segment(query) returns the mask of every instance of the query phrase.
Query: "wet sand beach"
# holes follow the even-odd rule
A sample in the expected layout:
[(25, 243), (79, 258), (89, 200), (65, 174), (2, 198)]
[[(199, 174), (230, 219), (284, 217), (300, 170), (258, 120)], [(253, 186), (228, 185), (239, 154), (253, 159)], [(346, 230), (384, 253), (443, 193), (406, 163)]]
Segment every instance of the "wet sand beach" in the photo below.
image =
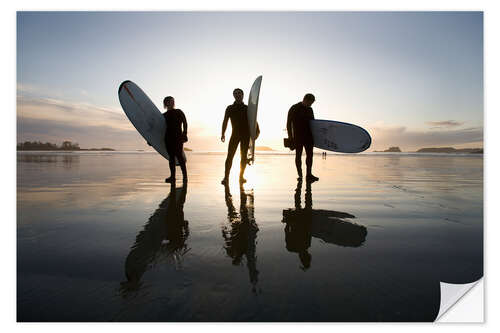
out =
[(179, 179), (174, 189), (163, 181), (169, 174), (167, 161), (155, 153), (99, 152), (71, 153), (25, 152), (17, 154), (17, 321), (433, 321), (439, 310), (439, 281), (468, 284), (483, 276), (483, 155), (385, 154), (329, 155), (324, 160), (317, 150), (312, 172), (321, 179), (313, 184), (297, 182), (293, 155), (257, 154), (255, 165), (247, 168), (247, 183), (240, 187), (237, 181), (239, 154), (235, 157), (229, 187), (221, 185), (225, 154), (187, 153), (189, 181), (185, 187)]

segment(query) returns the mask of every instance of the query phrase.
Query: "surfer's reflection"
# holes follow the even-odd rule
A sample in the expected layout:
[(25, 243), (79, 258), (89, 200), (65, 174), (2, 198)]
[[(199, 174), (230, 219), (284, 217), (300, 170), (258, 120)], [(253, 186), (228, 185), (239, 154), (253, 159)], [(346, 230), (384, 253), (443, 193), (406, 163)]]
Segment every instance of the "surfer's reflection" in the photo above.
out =
[(163, 200), (136, 237), (136, 239), (126, 259), (125, 268), (125, 273), (127, 281), (121, 283), (121, 289), (124, 293), (138, 290), (141, 285), (141, 277), (148, 269), (165, 260), (173, 260), (177, 270), (182, 266), (182, 257), (189, 249), (186, 243), (189, 233), (188, 221), (184, 220), (184, 216), (183, 207), (185, 202), (187, 190), (187, 182), (185, 182), (182, 188), (175, 188), (175, 184), (172, 185), (168, 196)]
[(286, 248), (288, 251), (297, 253), (302, 264), (301, 269), (306, 270), (311, 266), (312, 257), (309, 251), (312, 237), (319, 238), (325, 242), (342, 246), (357, 247), (361, 245), (365, 240), (367, 233), (366, 227), (344, 220), (356, 217), (348, 213), (325, 210), (316, 210), (312, 209), (312, 201), (311, 182), (306, 182), (305, 201), (304, 209), (302, 208), (301, 201), (302, 182), (300, 179), (295, 190), (295, 208), (283, 210), (283, 218), (282, 222), (286, 223), (285, 230), (285, 238)]
[(226, 183), (225, 188), (225, 199), (228, 210), (228, 224), (222, 226), (222, 235), (225, 241), (224, 248), (228, 256), (232, 258), (232, 265), (241, 265), (243, 257), (246, 256), (247, 267), (249, 272), (249, 276), (253, 292), (257, 291), (258, 274), (257, 265), (256, 248), (258, 227), (254, 215), (254, 199), (253, 190), (247, 193), (240, 183), (240, 204), (239, 215), (233, 204), (232, 196), (228, 185)]

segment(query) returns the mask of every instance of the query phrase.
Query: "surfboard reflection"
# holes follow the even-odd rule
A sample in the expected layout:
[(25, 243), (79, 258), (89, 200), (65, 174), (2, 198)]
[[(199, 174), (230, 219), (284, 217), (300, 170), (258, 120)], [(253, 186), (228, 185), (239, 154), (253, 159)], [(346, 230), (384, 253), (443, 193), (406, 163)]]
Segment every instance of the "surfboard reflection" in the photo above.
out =
[(257, 288), (258, 276), (256, 251), (257, 235), (259, 230), (254, 215), (254, 199), (253, 190), (250, 192), (245, 192), (243, 185), (240, 185), (240, 205), (239, 214), (233, 203), (232, 196), (228, 185), (226, 183), (225, 188), (225, 199), (228, 210), (228, 223), (222, 226), (222, 235), (224, 239), (224, 248), (228, 256), (232, 258), (232, 265), (241, 265), (244, 257), (245, 257), (253, 292), (257, 292)]
[(167, 259), (173, 259), (176, 269), (182, 268), (182, 256), (190, 250), (186, 242), (189, 236), (189, 232), (188, 221), (184, 220), (184, 214), (183, 209), (186, 198), (187, 188), (187, 183), (184, 183), (182, 188), (176, 188), (172, 185), (169, 195), (163, 200), (136, 237), (136, 239), (126, 259), (125, 268), (125, 273), (127, 281), (121, 283), (121, 290), (125, 297), (128, 292), (140, 290), (141, 284), (141, 279), (144, 273), (156, 265), (163, 262)]
[(295, 208), (292, 208), (283, 210), (283, 218), (282, 222), (286, 224), (284, 231), (285, 237), (286, 249), (291, 252), (297, 253), (302, 264), (301, 269), (306, 270), (311, 267), (312, 256), (309, 252), (312, 237), (318, 238), (327, 243), (348, 247), (357, 247), (363, 244), (367, 235), (366, 227), (351, 222), (345, 219), (355, 218), (355, 216), (348, 213), (326, 210), (318, 210), (312, 209), (312, 200), (311, 183), (306, 182), (305, 201), (304, 209), (301, 203), (302, 181), (299, 181), (295, 190)]

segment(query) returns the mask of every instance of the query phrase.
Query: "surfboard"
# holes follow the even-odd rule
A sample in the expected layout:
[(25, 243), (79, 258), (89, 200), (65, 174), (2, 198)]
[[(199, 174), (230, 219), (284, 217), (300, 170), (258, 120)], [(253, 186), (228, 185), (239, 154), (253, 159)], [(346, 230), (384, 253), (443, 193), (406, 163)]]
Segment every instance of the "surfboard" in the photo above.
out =
[(371, 138), (368, 132), (364, 129), (356, 125), (337, 121), (323, 120), (311, 120), (310, 125), (315, 147), (326, 150), (345, 153), (358, 153), (364, 151), (370, 147), (371, 143)]
[[(170, 157), (167, 152), (164, 139), (167, 129), (165, 119), (160, 111), (146, 94), (132, 81), (126, 80), (119, 85), (118, 94), (120, 103), (127, 117), (144, 139), (151, 144), (154, 149), (165, 158), (169, 161)], [(184, 161), (186, 159), (185, 152), (183, 152)], [(179, 165), (179, 162), (176, 158), (176, 164)]]
[(262, 76), (258, 76), (254, 82), (251, 88), (249, 95), (248, 105), (247, 112), (248, 123), (250, 135), (250, 139), (248, 151), (247, 158), (249, 164), (253, 164), (255, 160), (255, 142), (257, 135), (256, 128), (257, 130), (257, 114), (259, 98), (261, 84), (262, 80)]

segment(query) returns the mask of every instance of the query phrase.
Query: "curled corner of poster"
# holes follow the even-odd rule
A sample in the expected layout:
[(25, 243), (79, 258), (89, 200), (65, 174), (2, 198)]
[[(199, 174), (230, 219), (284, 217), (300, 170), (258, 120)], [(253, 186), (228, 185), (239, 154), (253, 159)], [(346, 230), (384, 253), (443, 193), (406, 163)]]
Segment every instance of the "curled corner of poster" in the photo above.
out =
[(466, 323), (480, 323), (484, 322), (484, 285), (483, 278), (482, 278), (474, 282), (466, 284), (452, 284), (440, 282), (440, 289), (441, 293), (440, 308), (439, 312), (436, 318), (436, 322), (445, 323)]

